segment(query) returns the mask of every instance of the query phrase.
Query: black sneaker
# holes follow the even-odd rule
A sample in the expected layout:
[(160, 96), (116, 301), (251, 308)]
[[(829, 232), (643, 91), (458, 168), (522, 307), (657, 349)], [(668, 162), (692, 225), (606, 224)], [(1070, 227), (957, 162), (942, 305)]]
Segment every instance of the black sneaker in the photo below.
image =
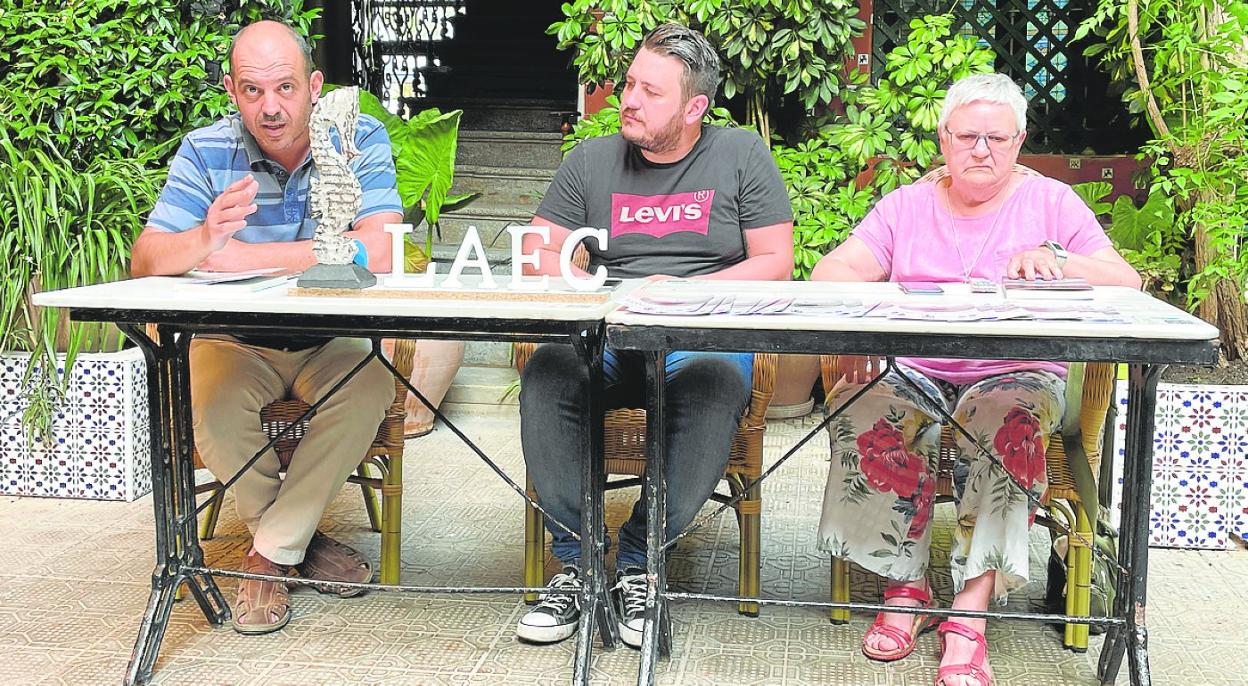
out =
[(520, 639), (536, 643), (552, 643), (567, 639), (576, 632), (580, 615), (580, 591), (582, 587), (578, 570), (574, 567), (564, 567), (563, 572), (554, 576), (547, 585), (548, 589), (576, 591), (576, 593), (544, 593), (539, 598), (539, 603), (519, 620), (516, 633)]
[(617, 575), (617, 582), (613, 590), (615, 594), (619, 622), (618, 626), (621, 640), (624, 644), (634, 648), (641, 648), (644, 624), (647, 587), (647, 582), (644, 570), (630, 567)]

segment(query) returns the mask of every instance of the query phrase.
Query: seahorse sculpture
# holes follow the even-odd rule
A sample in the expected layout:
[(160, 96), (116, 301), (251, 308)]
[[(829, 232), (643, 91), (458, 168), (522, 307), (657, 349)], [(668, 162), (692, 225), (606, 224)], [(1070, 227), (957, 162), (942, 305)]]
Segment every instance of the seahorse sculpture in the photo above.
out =
[[(355, 134), (359, 112), (357, 87), (335, 89), (319, 99), (311, 115), (310, 126), (311, 156), (317, 172), (310, 184), (310, 216), (320, 221), (314, 235), (313, 250), (319, 264), (347, 265), (352, 263), (357, 250), (355, 243), (344, 235), (358, 211), (362, 197), (361, 186), (349, 163), (359, 152), (355, 144)], [(332, 143), (331, 128), (337, 129), (341, 152)]]

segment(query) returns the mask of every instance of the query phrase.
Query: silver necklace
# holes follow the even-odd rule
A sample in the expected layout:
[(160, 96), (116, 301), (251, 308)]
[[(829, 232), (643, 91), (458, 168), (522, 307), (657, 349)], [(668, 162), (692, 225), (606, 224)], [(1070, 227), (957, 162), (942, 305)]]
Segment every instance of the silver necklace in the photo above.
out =
[[(968, 265), (965, 260), (960, 245), (960, 238), (956, 224), (956, 218), (952, 210), (948, 189), (945, 189), (945, 206), (950, 218), (950, 224), (953, 234), (955, 245), (955, 249), (959, 258), (959, 262), (962, 267), (964, 278), (964, 283), (970, 283), (970, 275), (980, 259), (994, 233), (1006, 203), (1010, 199), (1007, 197), (996, 211), (989, 229), (984, 238), (972, 262)], [(938, 185), (937, 192), (941, 190)]]

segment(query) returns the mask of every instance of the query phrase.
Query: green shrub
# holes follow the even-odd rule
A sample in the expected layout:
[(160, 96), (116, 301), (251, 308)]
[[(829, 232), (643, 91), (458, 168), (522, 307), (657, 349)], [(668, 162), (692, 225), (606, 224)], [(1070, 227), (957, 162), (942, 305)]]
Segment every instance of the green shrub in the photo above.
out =
[(64, 379), (57, 380), (55, 356), (59, 349), (67, 352), (67, 371), (78, 351), (116, 349), (119, 342), (116, 330), (91, 323), (68, 323), (63, 311), (33, 307), (30, 296), (37, 291), (74, 287), (119, 279), (126, 275), (129, 250), (163, 184), (164, 174), (147, 159), (114, 159), (103, 155), (79, 167), (53, 150), (16, 146), (0, 132), (0, 227), (5, 228), (0, 234), (0, 350), (31, 351), (33, 360), (27, 370), (29, 390), (25, 426), (36, 435), (47, 427), (53, 400), (63, 387)]
[(877, 199), (904, 183), (912, 181), (937, 160), (936, 125), (948, 84), (972, 73), (992, 72), (994, 56), (990, 50), (976, 46), (975, 39), (954, 33), (952, 14), (917, 18), (911, 21), (907, 41), (888, 53), (884, 76), (874, 85), (858, 84), (843, 90), (844, 114), (829, 115), (811, 122), (816, 127), (809, 139), (792, 148), (772, 149), (789, 190), (795, 217), (795, 278), (806, 279), (819, 259), (841, 243)]
[(673, 21), (699, 29), (717, 49), (724, 67), (723, 94), (729, 98), (744, 94), (748, 125), (755, 127), (770, 145), (772, 131), (769, 113), (781, 96), (793, 94), (806, 109), (831, 104), (840, 94), (844, 63), (852, 54), (851, 38), (861, 33), (866, 24), (856, 17), (859, 4), (849, 0), (572, 0), (561, 5), (566, 19), (551, 25), (547, 32), (557, 37), (559, 49), (575, 49), (574, 63), (583, 82), (598, 84), (621, 79), (635, 50), (646, 33), (661, 23)]
[(9, 0), (0, 10), (0, 130), (21, 146), (37, 145), (56, 150), (74, 164), (101, 158), (153, 159), (149, 152), (156, 149), (158, 165), (186, 131), (209, 123), (231, 110), (221, 83), (221, 68), (232, 35), (243, 24), (261, 18), (282, 18), (306, 35), (317, 10), (306, 10), (304, 0), (235, 0), (231, 2), (177, 2), (173, 0), (81, 0), (55, 3), (44, 0)]

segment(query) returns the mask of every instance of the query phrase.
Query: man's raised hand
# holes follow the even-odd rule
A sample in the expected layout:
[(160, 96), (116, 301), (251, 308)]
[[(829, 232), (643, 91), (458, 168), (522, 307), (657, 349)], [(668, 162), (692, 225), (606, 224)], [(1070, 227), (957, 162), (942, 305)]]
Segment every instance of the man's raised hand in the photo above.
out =
[(202, 228), (210, 253), (222, 249), (232, 236), (247, 225), (246, 218), (257, 210), (254, 200), (259, 188), (258, 181), (249, 174), (243, 178), (231, 184), (209, 206)]

